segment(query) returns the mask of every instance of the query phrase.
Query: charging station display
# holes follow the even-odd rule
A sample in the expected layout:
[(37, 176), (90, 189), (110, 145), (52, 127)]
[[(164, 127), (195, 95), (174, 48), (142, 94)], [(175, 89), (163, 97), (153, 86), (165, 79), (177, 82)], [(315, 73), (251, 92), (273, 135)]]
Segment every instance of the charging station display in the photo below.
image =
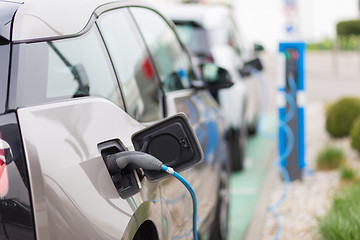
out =
[(304, 116), (305, 100), (304, 61), (305, 43), (301, 42), (284, 42), (279, 44), (279, 53), (284, 60), (282, 62), (282, 71), (280, 74), (280, 84), (278, 87), (278, 93), (281, 99), (278, 104), (279, 118), (280, 122), (279, 127), (279, 150), (279, 155), (282, 156), (280, 165), (287, 170), (290, 180), (302, 179), (302, 171), (305, 166), (305, 114)]

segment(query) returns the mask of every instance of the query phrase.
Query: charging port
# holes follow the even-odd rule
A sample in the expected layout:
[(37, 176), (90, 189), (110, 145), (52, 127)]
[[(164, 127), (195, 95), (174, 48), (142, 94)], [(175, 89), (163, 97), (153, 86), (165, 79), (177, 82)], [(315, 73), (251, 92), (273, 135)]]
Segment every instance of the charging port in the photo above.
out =
[[(132, 196), (140, 191), (141, 187), (139, 176), (138, 173), (142, 179), (144, 175), (137, 171), (136, 167), (130, 164), (120, 171), (115, 173), (111, 173), (108, 168), (109, 173), (116, 188), (121, 198), (125, 199)], [(103, 159), (106, 166), (108, 166), (106, 161), (108, 156), (121, 152), (126, 151), (126, 149), (123, 145), (118, 139), (108, 141), (98, 144), (98, 149), (101, 154)]]

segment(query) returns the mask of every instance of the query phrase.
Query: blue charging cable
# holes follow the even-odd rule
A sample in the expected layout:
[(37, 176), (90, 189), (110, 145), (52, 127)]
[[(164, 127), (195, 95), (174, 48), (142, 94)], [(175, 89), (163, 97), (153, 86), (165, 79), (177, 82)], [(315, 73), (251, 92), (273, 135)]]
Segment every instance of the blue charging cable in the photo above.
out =
[(293, 148), (294, 144), (294, 139), (293, 134), (290, 128), (285, 121), (281, 121), (279, 130), (280, 129), (284, 130), (288, 140), (288, 143), (286, 149), (275, 161), (276, 166), (278, 169), (282, 177), (284, 184), (284, 190), (282, 195), (278, 201), (274, 204), (268, 207), (267, 209), (273, 216), (276, 220), (277, 224), (276, 234), (275, 235), (274, 240), (276, 240), (279, 238), (282, 228), (281, 222), (279, 216), (276, 212), (275, 209), (282, 204), (282, 203), (285, 199), (287, 195), (290, 184), (290, 179), (288, 173), (286, 169), (282, 164), (290, 154)]
[[(165, 165), (157, 158), (149, 154), (143, 152), (133, 151), (125, 151), (121, 152), (107, 156), (106, 161), (106, 165), (110, 173), (116, 173), (125, 168), (130, 163), (147, 170), (155, 170), (157, 171), (162, 170), (168, 173), (173, 176), (181, 182), (187, 189), (189, 191), (192, 198), (193, 206), (193, 226), (192, 230), (193, 234), (193, 239), (197, 240), (197, 225), (196, 227), (197, 221), (197, 201), (196, 196), (194, 191), (188, 182), (172, 168)], [(146, 142), (143, 147), (143, 150), (145, 150), (147, 146)]]
[[(282, 204), (285, 199), (287, 195), (290, 184), (290, 179), (288, 173), (286, 169), (283, 165), (283, 163), (289, 156), (294, 146), (294, 137), (293, 133), (291, 129), (287, 123), (294, 117), (296, 110), (295, 98), (296, 94), (296, 84), (293, 76), (288, 76), (288, 82), (290, 89), (290, 93), (286, 93), (284, 90), (285, 101), (289, 104), (289, 110), (285, 117), (284, 121), (279, 121), (279, 131), (283, 130), (285, 133), (287, 141), (287, 145), (285, 151), (275, 160), (275, 164), (279, 171), (282, 177), (284, 184), (284, 190), (282, 195), (278, 201), (274, 204), (268, 207), (267, 210), (272, 214), (275, 219), (277, 223), (277, 227), (274, 239), (275, 240), (279, 238), (282, 228), (279, 215), (276, 213), (275, 209)], [(256, 78), (260, 84), (263, 98), (261, 105), (261, 111), (260, 116), (258, 120), (257, 127), (259, 131), (259, 135), (268, 138), (276, 138), (275, 134), (271, 134), (263, 132), (261, 125), (266, 109), (266, 104), (268, 96), (267, 92), (267, 88), (266, 84), (258, 70), (253, 70), (252, 73)]]
[(276, 161), (276, 165), (279, 170), (284, 182), (284, 191), (280, 199), (274, 204), (268, 207), (268, 211), (273, 215), (277, 222), (277, 226), (276, 233), (273, 240), (277, 240), (279, 238), (282, 228), (281, 222), (279, 216), (275, 211), (276, 208), (281, 205), (281, 204), (285, 199), (287, 195), (290, 184), (290, 179), (287, 171), (283, 163), (289, 156), (294, 146), (294, 137), (293, 133), (291, 129), (288, 125), (288, 122), (294, 117), (296, 109), (296, 105), (294, 100), (296, 92), (296, 84), (294, 79), (292, 76), (288, 76), (288, 81), (290, 89), (290, 94), (285, 92), (284, 91), (286, 101), (289, 105), (289, 110), (285, 117), (285, 121), (280, 121), (279, 130), (283, 130), (285, 133), (287, 141), (287, 146), (284, 152), (280, 154), (280, 155)]
[(197, 225), (196, 227), (197, 219), (197, 201), (196, 196), (194, 191), (188, 182), (179, 174), (171, 168), (164, 165), (162, 165), (161, 168), (164, 171), (175, 177), (177, 179), (186, 187), (190, 194), (192, 198), (193, 206), (193, 230), (192, 228), (193, 234), (193, 239), (195, 240), (199, 239), (197, 237)]

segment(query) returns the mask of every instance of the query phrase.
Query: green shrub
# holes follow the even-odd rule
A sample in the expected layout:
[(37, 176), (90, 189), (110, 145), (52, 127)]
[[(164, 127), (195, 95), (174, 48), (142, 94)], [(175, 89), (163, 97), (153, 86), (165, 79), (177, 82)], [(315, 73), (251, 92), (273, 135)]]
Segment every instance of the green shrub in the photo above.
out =
[(344, 152), (340, 149), (333, 146), (327, 146), (319, 152), (316, 159), (316, 168), (320, 170), (331, 170), (336, 169), (343, 165), (346, 159)]
[(332, 200), (331, 206), (325, 216), (317, 218), (318, 222), (318, 227), (321, 239), (326, 240), (360, 240), (360, 183), (357, 182), (347, 187), (343, 188), (341, 192), (335, 195)]
[(350, 167), (344, 166), (343, 165), (340, 169), (339, 176), (340, 176), (340, 180), (344, 181), (348, 181), (355, 180), (357, 176), (357, 171), (354, 169)]
[(348, 97), (349, 98), (343, 98), (331, 105), (327, 112), (326, 117), (326, 129), (329, 134), (333, 137), (341, 137), (348, 136), (354, 121), (360, 114), (360, 99)]
[(333, 40), (329, 39), (325, 39), (319, 42), (307, 42), (306, 45), (306, 49), (309, 50), (332, 50), (333, 48), (334, 43)]
[(359, 46), (358, 41), (359, 41), (359, 37), (355, 35), (352, 35), (348, 36), (339, 36), (337, 39), (338, 45), (338, 49), (341, 50), (353, 50), (351, 51), (357, 50)]
[(351, 147), (356, 150), (360, 153), (360, 117), (358, 117), (354, 122), (350, 133)]
[(347, 37), (348, 36), (355, 35), (359, 36), (360, 34), (360, 19), (355, 19), (357, 20), (352, 20), (342, 21), (338, 22), (336, 26), (336, 31), (338, 36), (343, 36)]

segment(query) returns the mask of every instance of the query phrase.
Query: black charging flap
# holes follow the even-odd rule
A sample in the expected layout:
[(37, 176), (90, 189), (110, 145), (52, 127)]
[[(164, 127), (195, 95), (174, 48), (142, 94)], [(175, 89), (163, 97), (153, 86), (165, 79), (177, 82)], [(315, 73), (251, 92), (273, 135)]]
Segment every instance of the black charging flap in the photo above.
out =
[[(132, 140), (135, 150), (139, 151), (143, 150), (143, 151), (152, 155), (162, 161), (166, 166), (174, 168), (178, 172), (186, 169), (202, 161), (203, 159), (203, 153), (194, 131), (185, 114), (179, 113), (174, 115), (144, 129), (136, 133), (132, 136)], [(168, 175), (168, 174), (162, 171), (156, 171), (144, 170), (146, 176), (149, 181), (154, 181), (159, 179)]]

